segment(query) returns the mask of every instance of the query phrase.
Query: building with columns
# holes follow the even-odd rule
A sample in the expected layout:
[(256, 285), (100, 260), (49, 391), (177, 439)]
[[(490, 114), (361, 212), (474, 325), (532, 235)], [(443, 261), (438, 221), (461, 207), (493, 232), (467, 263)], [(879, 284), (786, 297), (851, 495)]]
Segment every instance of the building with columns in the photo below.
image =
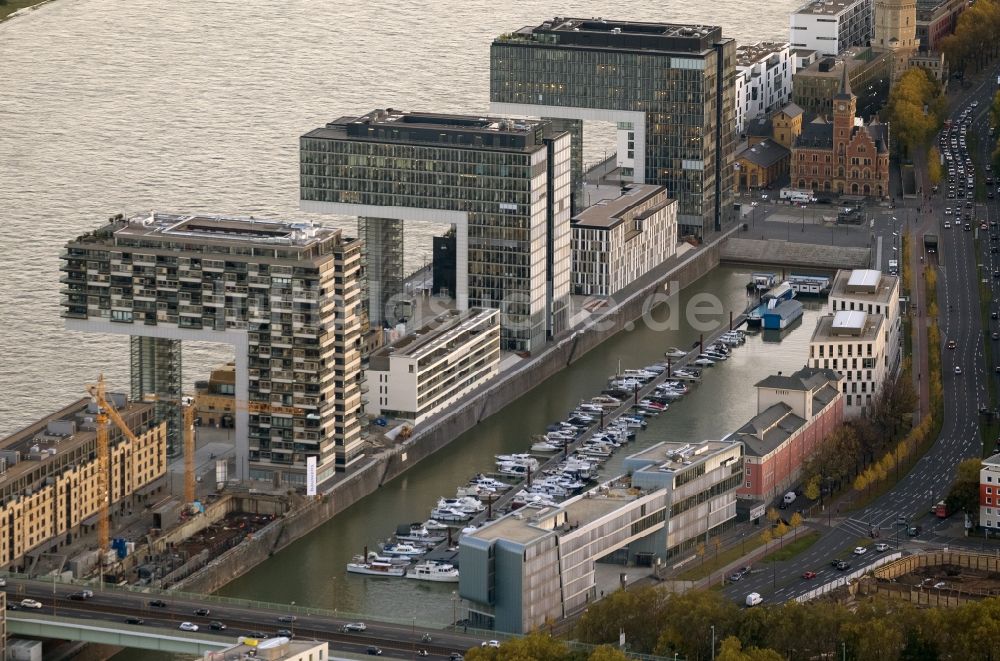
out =
[(821, 116), (804, 126), (792, 149), (791, 185), (800, 189), (884, 198), (889, 194), (889, 126), (876, 121), (866, 124), (857, 117), (857, 97), (852, 93), (846, 65), (841, 62), (841, 89), (833, 98), (833, 115), (832, 122)]

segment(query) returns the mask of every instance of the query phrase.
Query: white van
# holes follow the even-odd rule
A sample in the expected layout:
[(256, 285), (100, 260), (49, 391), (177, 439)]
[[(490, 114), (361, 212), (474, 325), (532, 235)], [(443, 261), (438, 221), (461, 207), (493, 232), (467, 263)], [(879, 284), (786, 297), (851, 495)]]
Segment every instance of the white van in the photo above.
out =
[(785, 494), (783, 498), (783, 502), (787, 505), (792, 503), (796, 499), (796, 495), (794, 491), (790, 491)]
[(752, 607), (758, 605), (762, 603), (762, 596), (758, 593), (754, 592), (747, 595), (745, 603), (747, 607)]
[(898, 275), (898, 260), (890, 259), (888, 262), (888, 269), (889, 275)]

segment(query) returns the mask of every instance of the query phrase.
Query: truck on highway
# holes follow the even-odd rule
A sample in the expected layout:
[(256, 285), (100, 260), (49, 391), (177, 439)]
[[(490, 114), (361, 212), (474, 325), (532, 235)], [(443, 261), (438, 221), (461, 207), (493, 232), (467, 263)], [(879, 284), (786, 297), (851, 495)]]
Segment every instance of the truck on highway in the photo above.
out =
[(947, 518), (950, 513), (944, 500), (942, 500), (934, 505), (933, 512), (934, 515), (939, 518)]
[(924, 243), (925, 251), (929, 254), (937, 252), (938, 242), (938, 238), (936, 234), (924, 234)]
[(802, 190), (791, 188), (782, 188), (779, 193), (780, 199), (787, 200), (792, 202), (801, 203), (816, 202), (817, 198), (815, 198), (810, 190)]

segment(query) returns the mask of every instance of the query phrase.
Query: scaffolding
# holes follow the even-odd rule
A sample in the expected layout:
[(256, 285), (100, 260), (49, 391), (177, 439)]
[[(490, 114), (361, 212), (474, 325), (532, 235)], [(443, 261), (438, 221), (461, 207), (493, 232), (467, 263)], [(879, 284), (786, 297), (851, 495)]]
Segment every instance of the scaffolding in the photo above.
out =
[(399, 320), (402, 308), (401, 304), (404, 282), (403, 259), (403, 222), (397, 219), (370, 217), (358, 217), (359, 236), (363, 238), (362, 263), (363, 282), (365, 290), (363, 294), (370, 323), (374, 328), (387, 323), (391, 326)]
[(137, 336), (130, 336), (131, 399), (138, 402), (153, 394), (157, 400), (155, 406), (155, 423), (165, 420), (167, 424), (167, 453), (169, 457), (177, 456), (183, 446), (181, 431), (183, 427), (183, 413), (176, 403), (181, 397), (182, 383), (182, 349), (180, 340)]

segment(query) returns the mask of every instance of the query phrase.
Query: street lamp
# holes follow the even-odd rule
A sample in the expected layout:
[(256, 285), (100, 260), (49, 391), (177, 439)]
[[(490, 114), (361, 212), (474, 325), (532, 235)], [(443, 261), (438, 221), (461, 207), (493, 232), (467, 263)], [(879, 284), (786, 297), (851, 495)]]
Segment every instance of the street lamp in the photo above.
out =
[(457, 600), (458, 596), (456, 591), (453, 590), (451, 593), (451, 599), (453, 606), (453, 625), (457, 627)]
[(715, 626), (711, 624), (711, 657), (712, 661), (714, 661), (715, 657)]

